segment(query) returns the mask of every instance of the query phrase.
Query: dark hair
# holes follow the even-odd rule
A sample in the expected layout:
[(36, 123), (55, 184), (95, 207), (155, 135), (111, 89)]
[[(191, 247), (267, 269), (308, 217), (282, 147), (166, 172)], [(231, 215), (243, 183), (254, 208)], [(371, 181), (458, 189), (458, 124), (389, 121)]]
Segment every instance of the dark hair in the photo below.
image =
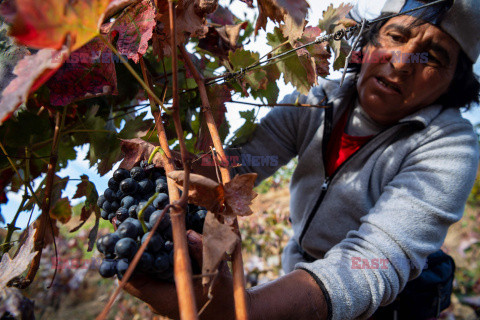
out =
[[(470, 109), (471, 105), (479, 103), (480, 87), (480, 83), (473, 70), (473, 63), (463, 50), (460, 50), (457, 63), (456, 69), (448, 91), (437, 100), (436, 102), (448, 108), (464, 108), (465, 111)], [(383, 20), (373, 24), (365, 31), (358, 44), (357, 48), (354, 50), (360, 50), (368, 44), (379, 46), (377, 39), (380, 29), (389, 20)], [(358, 74), (361, 68), (361, 63), (350, 63), (348, 67), (348, 71)], [(411, 28), (427, 23), (419, 14), (418, 18), (408, 27)], [(389, 14), (382, 14), (379, 18), (391, 16)]]

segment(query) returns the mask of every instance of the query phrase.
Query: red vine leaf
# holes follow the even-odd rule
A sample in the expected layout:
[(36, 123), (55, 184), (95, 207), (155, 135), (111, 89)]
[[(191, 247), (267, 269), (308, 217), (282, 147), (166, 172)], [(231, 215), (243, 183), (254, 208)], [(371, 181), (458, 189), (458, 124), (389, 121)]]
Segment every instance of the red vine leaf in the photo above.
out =
[[(78, 50), (72, 53), (68, 60), (49, 82), (50, 94), (51, 101), (53, 105), (66, 105), (76, 100), (109, 94), (118, 94), (117, 89), (117, 81), (115, 67), (113, 59), (116, 58), (113, 53), (99, 38), (96, 38)], [(66, 92), (59, 91), (58, 83), (62, 83), (65, 89), (65, 84), (71, 83), (70, 90)], [(57, 86), (52, 84), (58, 80)]]
[[(154, 145), (143, 140), (138, 138), (133, 139), (121, 140), (121, 149), (124, 154), (124, 158), (120, 165), (120, 168), (131, 169), (136, 164), (142, 160), (148, 160), (150, 155), (156, 147)], [(157, 152), (153, 159), (153, 163), (158, 167), (163, 167), (163, 163), (159, 152)]]
[[(216, 271), (220, 263), (224, 258), (226, 253), (231, 255), (237, 243), (240, 239), (236, 233), (232, 231), (231, 227), (225, 224), (221, 224), (214, 215), (209, 211), (206, 216), (203, 231), (203, 257), (202, 274), (209, 274)], [(202, 282), (204, 286), (210, 282), (211, 277), (203, 277)]]
[(75, 101), (110, 94), (118, 95), (117, 88), (117, 80), (112, 51), (106, 45), (101, 39), (95, 38), (84, 46), (72, 53), (68, 59), (49, 81), (45, 84), (50, 90), (50, 101), (53, 106), (62, 106), (67, 105)]
[(25, 56), (22, 60), (19, 61), (13, 72), (17, 76), (5, 89), (2, 94), (2, 98), (0, 102), (0, 124), (9, 118), (14, 111), (23, 103), (27, 100), (29, 94), (35, 91), (44, 83), (59, 69), (70, 53), (67, 47), (63, 46), (61, 50), (46, 49), (40, 50), (34, 55)]
[[(224, 195), (223, 186), (215, 181), (201, 175), (191, 173), (189, 176), (189, 202), (207, 208), (207, 210), (214, 212), (218, 212), (222, 210), (224, 201)], [(167, 174), (168, 177), (174, 180), (179, 188), (182, 189), (184, 178), (184, 171), (173, 171)]]
[(261, 27), (265, 29), (267, 22), (267, 18), (277, 22), (285, 22), (285, 31), (284, 35), (291, 40), (295, 40), (301, 36), (303, 32), (305, 24), (305, 19), (310, 5), (304, 0), (258, 0), (259, 14), (255, 28), (255, 35)]
[(249, 174), (237, 175), (229, 182), (224, 185), (225, 199), (226, 207), (227, 209), (224, 215), (229, 216), (247, 216), (252, 214), (253, 212), (250, 208), (251, 202), (258, 194), (253, 190), (255, 181), (257, 177), (257, 173), (247, 173)]
[(11, 259), (8, 253), (3, 254), (0, 264), (0, 288), (5, 288), (8, 282), (13, 279), (21, 275), (28, 267), (38, 252), (32, 252), (34, 245), (34, 235), (36, 231), (33, 229), (33, 225), (28, 228), (28, 237), (25, 242), (20, 248), (14, 259)]
[(59, 0), (45, 0), (41, 1), (31, 0), (16, 0), (17, 12), (10, 34), (17, 39), (18, 42), (27, 46), (40, 49), (45, 48), (60, 49), (69, 35), (72, 42), (71, 46), (72, 52), (83, 46), (99, 33), (100, 26), (103, 21), (105, 11), (110, 1), (111, 0), (85, 0), (81, 1)]
[(155, 15), (155, 9), (152, 5), (152, 0), (144, 0), (139, 3), (126, 9), (118, 19), (114, 23), (111, 32), (118, 32), (119, 36), (116, 44), (119, 52), (135, 62), (138, 63), (140, 57), (146, 53), (148, 46), (148, 42), (152, 37), (153, 28), (156, 26)]

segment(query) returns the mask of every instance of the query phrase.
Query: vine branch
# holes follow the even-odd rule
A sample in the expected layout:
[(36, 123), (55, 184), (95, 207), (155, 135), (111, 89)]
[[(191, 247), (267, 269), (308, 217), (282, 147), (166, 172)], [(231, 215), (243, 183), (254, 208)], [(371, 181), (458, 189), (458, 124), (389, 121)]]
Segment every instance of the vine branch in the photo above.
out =
[[(231, 180), (227, 158), (211, 111), (205, 84), (203, 76), (198, 72), (189, 55), (184, 46), (180, 46), (180, 50), (185, 61), (197, 84), (203, 106), (202, 109), (205, 115), (206, 122), (210, 132), (215, 149), (220, 157), (220, 169), (223, 185)], [(243, 262), (241, 250), (241, 241), (239, 241), (232, 255), (233, 282), (236, 319), (239, 320), (247, 320), (248, 318)], [(238, 226), (238, 222), (235, 218), (233, 228), (241, 240), (241, 237)]]

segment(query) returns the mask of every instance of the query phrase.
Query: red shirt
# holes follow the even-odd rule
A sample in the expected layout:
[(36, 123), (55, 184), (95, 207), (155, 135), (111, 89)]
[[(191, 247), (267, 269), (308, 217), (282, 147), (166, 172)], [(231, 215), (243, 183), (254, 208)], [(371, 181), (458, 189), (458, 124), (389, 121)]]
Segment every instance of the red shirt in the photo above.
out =
[(349, 109), (348, 107), (333, 130), (327, 147), (326, 162), (326, 167), (327, 175), (331, 176), (339, 166), (361, 147), (373, 137), (373, 135), (365, 136), (351, 136), (344, 132), (347, 121), (348, 119)]

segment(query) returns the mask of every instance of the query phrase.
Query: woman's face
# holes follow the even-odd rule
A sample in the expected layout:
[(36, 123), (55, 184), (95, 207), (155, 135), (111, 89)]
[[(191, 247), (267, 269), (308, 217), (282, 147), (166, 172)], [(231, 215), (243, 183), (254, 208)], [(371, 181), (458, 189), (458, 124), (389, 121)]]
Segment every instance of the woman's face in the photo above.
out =
[(360, 103), (369, 116), (379, 123), (387, 125), (392, 124), (406, 116), (434, 102), (447, 91), (454, 75), (460, 48), (455, 40), (432, 24), (426, 23), (418, 27), (406, 29), (416, 19), (410, 16), (404, 15), (390, 19), (381, 29), (377, 38), (379, 46), (368, 45), (362, 50), (365, 60), (362, 65), (357, 84)]

